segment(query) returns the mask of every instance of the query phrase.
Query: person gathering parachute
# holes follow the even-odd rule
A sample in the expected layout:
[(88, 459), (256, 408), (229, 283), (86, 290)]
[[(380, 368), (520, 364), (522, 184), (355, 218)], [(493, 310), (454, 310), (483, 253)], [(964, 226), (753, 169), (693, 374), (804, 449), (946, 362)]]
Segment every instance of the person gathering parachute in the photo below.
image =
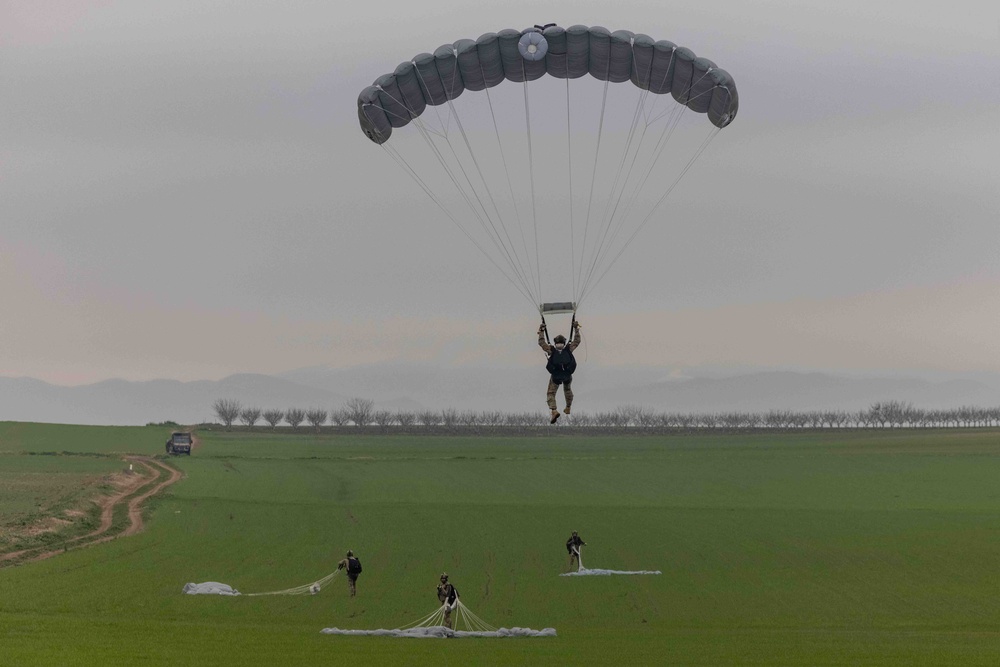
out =
[(547, 356), (546, 370), (550, 375), (546, 396), (546, 401), (551, 413), (550, 424), (554, 424), (560, 416), (556, 400), (556, 396), (559, 385), (563, 387), (565, 402), (565, 408), (563, 412), (567, 415), (571, 414), (571, 408), (574, 396), (571, 386), (573, 373), (576, 369), (576, 361), (573, 352), (579, 345), (581, 341), (580, 324), (574, 319), (571, 329), (573, 340), (567, 344), (567, 338), (560, 334), (553, 339), (551, 345), (547, 340), (547, 327), (544, 321), (538, 330), (538, 344)]
[(574, 564), (577, 570), (581, 567), (580, 551), (581, 547), (586, 545), (586, 542), (580, 538), (577, 531), (573, 531), (570, 537), (566, 542), (566, 547), (570, 558), (569, 565), (571, 570), (574, 569)]
[(360, 561), (354, 554), (352, 550), (348, 550), (345, 558), (338, 562), (338, 570), (345, 570), (347, 575), (350, 597), (356, 597), (356, 583), (358, 578), (362, 571), (362, 566)]
[(440, 577), (440, 583), (437, 587), (437, 597), (444, 609), (444, 615), (443, 622), (444, 626), (450, 629), (452, 628), (452, 613), (456, 606), (460, 596), (454, 585), (449, 582), (449, 575), (443, 572)]
[[(645, 227), (681, 222), (678, 213), (662, 205), (718, 133), (732, 123), (740, 106), (734, 78), (711, 61), (684, 47), (640, 33), (593, 26), (544, 24), (521, 30), (507, 29), (449, 43), (407, 60), (360, 91), (356, 105), (362, 133), (394, 161), (542, 317), (551, 312), (575, 313)], [(715, 191), (683, 212), (711, 207)], [(546, 302), (551, 292), (573, 296), (569, 302)], [(568, 381), (563, 383), (568, 415), (572, 395)], [(550, 399), (553, 424), (559, 414)], [(576, 82), (588, 78), (604, 85), (597, 85)], [(399, 223), (414, 221), (410, 213)]]

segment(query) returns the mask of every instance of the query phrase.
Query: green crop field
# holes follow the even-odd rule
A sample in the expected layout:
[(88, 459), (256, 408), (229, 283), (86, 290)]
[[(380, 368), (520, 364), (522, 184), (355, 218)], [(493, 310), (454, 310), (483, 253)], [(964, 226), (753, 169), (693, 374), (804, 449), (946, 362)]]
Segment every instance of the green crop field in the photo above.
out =
[[(0, 665), (379, 665), (383, 664), (766, 665), (994, 665), (1000, 662), (1000, 432), (993, 430), (904, 431), (724, 435), (503, 438), (309, 435), (203, 432), (195, 455), (170, 459), (187, 476), (150, 504), (146, 532), (36, 563), (0, 569)], [(84, 475), (121, 468), (121, 453), (159, 454), (169, 429), (0, 424), (0, 513), (26, 512), (32, 501), (8, 482), (40, 473)], [(440, 571), (448, 571), (468, 607), (494, 626), (557, 629), (556, 638), (426, 640), (322, 635), (321, 628), (393, 628), (417, 620), (437, 607), (435, 588)], [(246, 592), (272, 591), (309, 583), (333, 571), (348, 547), (364, 562), (357, 599), (350, 599), (342, 576), (314, 597), (188, 597), (180, 592), (186, 582), (222, 581)], [(568, 564), (563, 543), (575, 528), (588, 543), (583, 560), (589, 567), (663, 570), (660, 576), (558, 577)]]

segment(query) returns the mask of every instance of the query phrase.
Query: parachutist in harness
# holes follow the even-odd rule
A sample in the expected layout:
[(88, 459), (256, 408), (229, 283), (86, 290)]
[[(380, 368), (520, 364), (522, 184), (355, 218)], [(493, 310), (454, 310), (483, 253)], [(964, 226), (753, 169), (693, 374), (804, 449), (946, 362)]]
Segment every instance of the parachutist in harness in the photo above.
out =
[(451, 614), (457, 603), (459, 596), (457, 589), (449, 582), (449, 577), (447, 573), (442, 573), (440, 577), (441, 582), (437, 587), (437, 596), (439, 601), (444, 607), (444, 625), (448, 628), (452, 628)]
[(358, 577), (362, 571), (362, 567), (359, 559), (354, 554), (352, 550), (348, 550), (345, 558), (338, 563), (338, 570), (345, 569), (347, 575), (349, 588), (351, 597), (356, 596), (356, 582)]
[(563, 412), (568, 415), (571, 413), (571, 406), (573, 401), (572, 376), (576, 369), (576, 361), (572, 352), (578, 347), (581, 341), (581, 325), (574, 319), (571, 328), (572, 342), (567, 343), (566, 337), (558, 334), (553, 340), (551, 346), (547, 341), (547, 329), (544, 319), (538, 331), (538, 344), (549, 358), (545, 369), (551, 374), (546, 395), (547, 404), (551, 412), (550, 423), (554, 424), (560, 416), (556, 401), (557, 388), (562, 384), (566, 403)]
[(566, 547), (570, 557), (570, 568), (572, 569), (575, 561), (578, 570), (580, 566), (580, 548), (587, 544), (578, 535), (577, 531), (573, 531), (571, 537), (567, 540)]

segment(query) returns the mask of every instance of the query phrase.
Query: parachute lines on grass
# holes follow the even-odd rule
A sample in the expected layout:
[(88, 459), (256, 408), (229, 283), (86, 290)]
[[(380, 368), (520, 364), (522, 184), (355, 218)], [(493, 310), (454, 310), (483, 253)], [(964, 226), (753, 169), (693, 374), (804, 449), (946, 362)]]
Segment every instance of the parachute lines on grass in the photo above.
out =
[(614, 570), (598, 568), (590, 569), (584, 567), (582, 561), (582, 554), (579, 548), (573, 546), (573, 550), (576, 554), (578, 561), (578, 570), (574, 572), (563, 573), (559, 576), (599, 576), (622, 575), (659, 575), (663, 573), (658, 570), (653, 571), (649, 570), (629, 571)]
[(203, 595), (244, 596), (248, 597), (278, 595), (296, 595), (317, 594), (335, 578), (339, 571), (339, 569), (312, 583), (276, 591), (243, 594), (230, 585), (217, 582), (189, 583), (184, 586), (182, 592), (191, 595)]
[(487, 623), (475, 614), (459, 599), (452, 606), (451, 613), (454, 629), (444, 626), (444, 619), (448, 604), (442, 605), (426, 616), (414, 622), (395, 629), (378, 629), (374, 630), (327, 628), (321, 630), (322, 634), (352, 636), (379, 636), (416, 638), (515, 637), (553, 637), (557, 635), (554, 627), (537, 630), (529, 628), (497, 628)]

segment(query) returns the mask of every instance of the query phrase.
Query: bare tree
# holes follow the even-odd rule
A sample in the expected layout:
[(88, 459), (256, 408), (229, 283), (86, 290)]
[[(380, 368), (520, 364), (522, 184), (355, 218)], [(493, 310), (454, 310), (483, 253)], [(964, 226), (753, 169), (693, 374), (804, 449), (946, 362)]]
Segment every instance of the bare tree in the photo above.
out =
[(365, 399), (356, 397), (348, 400), (346, 407), (351, 419), (355, 426), (362, 427), (371, 423), (374, 409), (374, 401), (370, 399)]
[(240, 419), (251, 431), (258, 420), (259, 421), (261, 417), (261, 409), (257, 407), (248, 407), (240, 411)]
[(458, 416), (458, 411), (452, 408), (447, 408), (442, 410), (440, 416), (440, 422), (447, 428), (453, 428), (458, 422), (459, 414)]
[(225, 426), (227, 431), (231, 429), (232, 423), (236, 420), (240, 413), (242, 408), (240, 402), (234, 399), (217, 399), (213, 404), (213, 408), (218, 418), (222, 421)]
[(633, 412), (633, 419), (635, 424), (643, 428), (650, 428), (656, 425), (656, 416), (652, 409), (642, 406), (636, 406)]
[(422, 411), (417, 414), (416, 418), (418, 423), (423, 426), (435, 426), (441, 424), (440, 414), (434, 411)]
[(316, 432), (320, 432), (320, 427), (327, 421), (328, 413), (325, 409), (317, 408), (313, 408), (306, 411), (306, 420), (314, 427)]
[(330, 411), (330, 420), (333, 425), (340, 427), (348, 425), (351, 420), (350, 412), (345, 408), (338, 409), (334, 409)]
[(378, 410), (373, 412), (372, 416), (372, 420), (381, 430), (386, 430), (395, 423), (396, 419), (394, 414), (387, 410)]
[(284, 417), (284, 411), (274, 409), (270, 409), (263, 412), (263, 418), (271, 427), (273, 431)]
[(407, 429), (413, 426), (417, 417), (414, 413), (406, 411), (398, 411), (395, 416), (395, 421), (402, 427)]
[(305, 418), (305, 413), (302, 409), (294, 408), (289, 408), (285, 414), (285, 420), (295, 431)]

